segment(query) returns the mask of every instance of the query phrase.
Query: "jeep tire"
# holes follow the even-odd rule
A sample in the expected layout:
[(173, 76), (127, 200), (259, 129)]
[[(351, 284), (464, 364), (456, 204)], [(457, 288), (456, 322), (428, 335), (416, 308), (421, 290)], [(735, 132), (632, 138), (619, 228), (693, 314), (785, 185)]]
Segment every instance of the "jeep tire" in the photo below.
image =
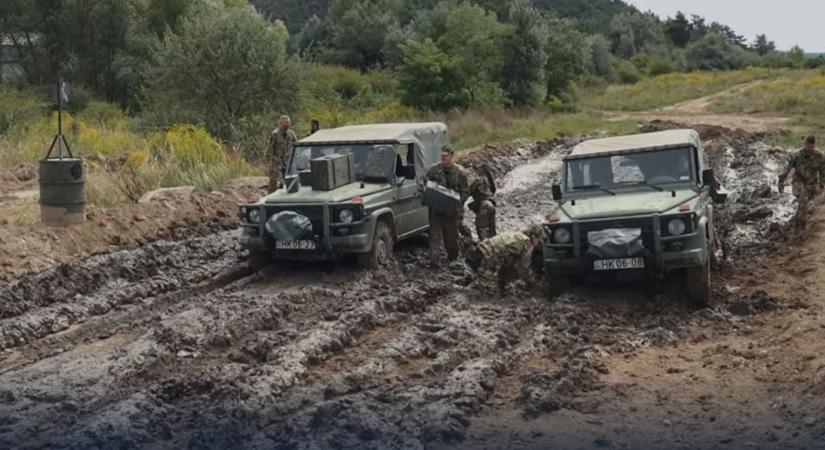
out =
[(705, 262), (702, 266), (684, 269), (686, 293), (690, 306), (697, 309), (701, 309), (709, 307), (711, 302), (710, 269), (710, 257), (707, 257)]
[(385, 221), (379, 219), (377, 223), (374, 235), (372, 248), (369, 252), (358, 254), (358, 261), (360, 266), (365, 269), (374, 270), (388, 265), (392, 259), (393, 254), (394, 240), (392, 232), (390, 228)]
[(251, 269), (257, 271), (262, 269), (268, 266), (273, 263), (273, 260), (270, 253), (266, 251), (251, 251), (247, 260), (247, 266)]

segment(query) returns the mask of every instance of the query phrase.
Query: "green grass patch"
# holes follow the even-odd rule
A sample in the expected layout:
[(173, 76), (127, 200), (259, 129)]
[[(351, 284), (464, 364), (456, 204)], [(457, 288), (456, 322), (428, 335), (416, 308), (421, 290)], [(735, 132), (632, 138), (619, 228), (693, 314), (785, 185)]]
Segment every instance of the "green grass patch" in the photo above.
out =
[(783, 71), (755, 68), (725, 72), (671, 73), (648, 78), (633, 84), (600, 86), (597, 84), (578, 88), (578, 93), (583, 107), (592, 109), (610, 111), (642, 111), (660, 108), (699, 98), (723, 91), (737, 85), (757, 80), (781, 77)]

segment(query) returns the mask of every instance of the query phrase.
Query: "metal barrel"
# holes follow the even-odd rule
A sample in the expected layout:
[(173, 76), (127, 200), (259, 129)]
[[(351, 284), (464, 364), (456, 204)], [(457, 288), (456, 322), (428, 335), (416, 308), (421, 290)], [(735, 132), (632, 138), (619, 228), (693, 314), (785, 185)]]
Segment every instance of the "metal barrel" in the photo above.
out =
[(79, 158), (52, 158), (40, 160), (39, 168), (40, 199), (41, 213), (41, 220), (44, 224), (60, 226), (81, 223), (86, 220), (85, 169), (83, 160)]

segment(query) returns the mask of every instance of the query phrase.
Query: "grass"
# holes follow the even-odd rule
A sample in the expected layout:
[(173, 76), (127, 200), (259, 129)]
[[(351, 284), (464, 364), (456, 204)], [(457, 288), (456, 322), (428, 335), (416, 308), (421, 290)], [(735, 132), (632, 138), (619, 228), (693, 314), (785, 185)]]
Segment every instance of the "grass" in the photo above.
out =
[(790, 133), (774, 137), (770, 143), (787, 147), (801, 147), (803, 137), (809, 134), (825, 135), (825, 83), (825, 71), (817, 70), (782, 71), (776, 78), (764, 82), (755, 89), (744, 90), (736, 95), (720, 99), (711, 106), (711, 110), (718, 113), (778, 116), (789, 118)]
[(608, 121), (598, 115), (585, 113), (567, 114), (555, 114), (545, 111), (537, 111), (516, 112), (498, 109), (485, 111), (472, 111), (446, 118), (451, 141), (458, 151), (485, 144), (510, 141), (521, 138), (541, 140), (550, 140), (563, 135), (621, 134), (634, 132), (638, 126), (635, 122), (623, 121)]
[(578, 91), (583, 106), (590, 109), (610, 111), (643, 111), (659, 108), (702, 97), (726, 90), (736, 85), (762, 79), (777, 77), (781, 72), (774, 70), (752, 68), (738, 71), (721, 72), (672, 73), (644, 79), (636, 84), (580, 87)]

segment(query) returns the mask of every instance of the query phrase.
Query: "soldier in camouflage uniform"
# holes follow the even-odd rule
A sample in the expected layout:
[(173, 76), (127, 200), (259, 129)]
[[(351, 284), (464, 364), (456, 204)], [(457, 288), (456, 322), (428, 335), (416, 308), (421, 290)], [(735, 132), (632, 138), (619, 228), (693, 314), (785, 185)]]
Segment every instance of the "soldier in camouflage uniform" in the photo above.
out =
[(477, 246), (469, 251), (465, 262), (477, 273), (476, 286), (483, 292), (487, 293), (502, 292), (508, 282), (519, 278), (526, 282), (529, 287), (534, 281), (532, 262), (533, 252), (541, 246), (543, 231), (539, 225), (530, 227), (526, 232), (506, 232), (480, 242)]
[(810, 203), (819, 191), (825, 187), (825, 156), (815, 147), (816, 141), (814, 136), (807, 136), (804, 148), (790, 157), (787, 168), (779, 175), (779, 192), (784, 191), (784, 183), (791, 171), (794, 173), (792, 182), (793, 194), (797, 198), (798, 206), (793, 222), (798, 229), (805, 229), (811, 207)]
[[(459, 222), (464, 214), (460, 212), (455, 215), (443, 215), (430, 210), (429, 219), (430, 253), (433, 264), (438, 264), (442, 251), (442, 247), (446, 249), (448, 261), (456, 261), (459, 256)], [(467, 173), (463, 168), (453, 162), (454, 151), (446, 145), (442, 150), (441, 162), (430, 168), (424, 179), (460, 193), (461, 209), (468, 198), (469, 185)]]
[(496, 190), (495, 183), (488, 165), (482, 164), (478, 169), (478, 173), (473, 179), (470, 185), (469, 192), (473, 200), (467, 207), (475, 213), (475, 223), (478, 240), (481, 241), (496, 236), (496, 213), (495, 204), (492, 198)]
[(278, 128), (273, 131), (270, 136), (266, 155), (268, 166), (267, 174), (269, 178), (268, 194), (274, 192), (277, 188), (285, 173), (290, 151), (297, 140), (295, 133), (291, 129), (291, 121), (289, 117), (285, 115), (280, 117), (278, 124)]

